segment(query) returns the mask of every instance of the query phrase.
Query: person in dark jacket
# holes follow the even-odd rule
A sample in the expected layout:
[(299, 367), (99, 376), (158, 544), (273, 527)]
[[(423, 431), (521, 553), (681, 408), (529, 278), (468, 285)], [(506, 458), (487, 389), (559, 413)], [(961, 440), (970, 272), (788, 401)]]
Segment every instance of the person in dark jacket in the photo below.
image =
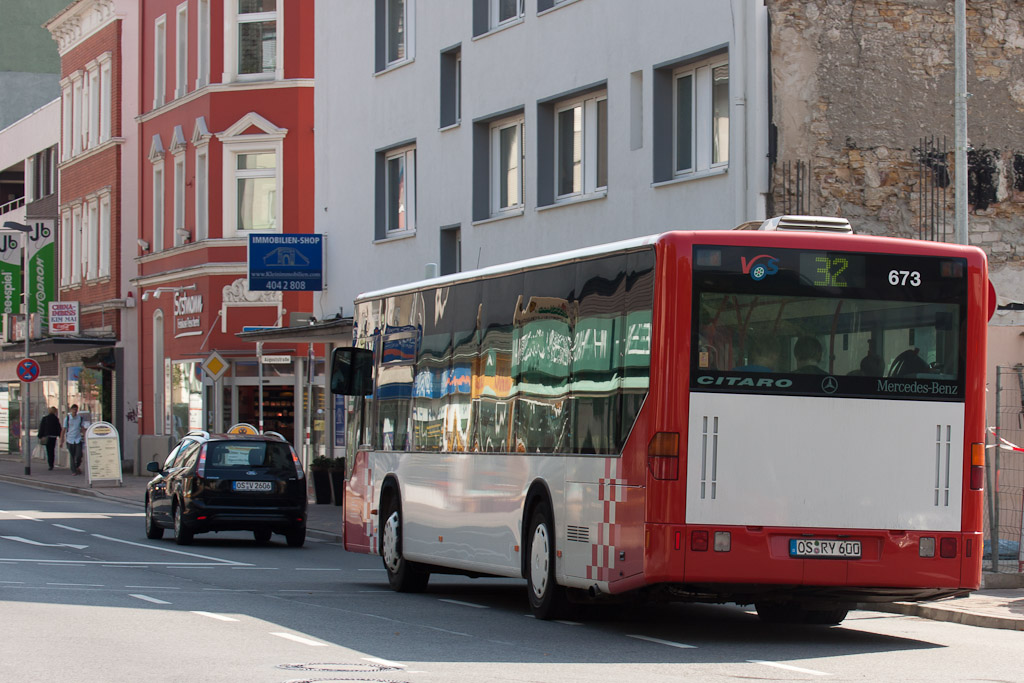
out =
[(37, 435), (40, 441), (46, 448), (47, 453), (48, 469), (53, 471), (57, 441), (60, 435), (62, 430), (60, 421), (58, 417), (58, 411), (56, 407), (51, 407), (48, 413), (41, 420), (39, 426)]

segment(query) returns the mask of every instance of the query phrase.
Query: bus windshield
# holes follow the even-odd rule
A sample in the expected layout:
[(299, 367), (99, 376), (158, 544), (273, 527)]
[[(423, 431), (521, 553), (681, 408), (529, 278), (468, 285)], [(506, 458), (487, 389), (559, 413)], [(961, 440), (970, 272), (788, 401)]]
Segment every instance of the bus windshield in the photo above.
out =
[(794, 394), (930, 400), (963, 400), (965, 264), (955, 259), (851, 253), (847, 254), (777, 250), (765, 255), (747, 248), (697, 247), (695, 258), (694, 316), (690, 387), (696, 391)]

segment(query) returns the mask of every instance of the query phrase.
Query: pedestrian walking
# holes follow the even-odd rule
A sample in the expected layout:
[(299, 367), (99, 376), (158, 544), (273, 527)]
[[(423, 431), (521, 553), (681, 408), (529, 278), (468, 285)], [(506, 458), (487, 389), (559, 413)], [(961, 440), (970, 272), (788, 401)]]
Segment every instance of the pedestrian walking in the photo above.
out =
[(57, 414), (59, 410), (55, 407), (50, 407), (49, 412), (41, 419), (37, 434), (40, 443), (45, 446), (47, 454), (48, 469), (53, 470), (54, 466), (56, 445), (62, 431), (62, 426)]
[(66, 442), (70, 457), (70, 467), (73, 475), (81, 475), (82, 447), (83, 434), (82, 429), (82, 417), (78, 415), (78, 404), (71, 404), (70, 413), (65, 416), (60, 438), (62, 447)]

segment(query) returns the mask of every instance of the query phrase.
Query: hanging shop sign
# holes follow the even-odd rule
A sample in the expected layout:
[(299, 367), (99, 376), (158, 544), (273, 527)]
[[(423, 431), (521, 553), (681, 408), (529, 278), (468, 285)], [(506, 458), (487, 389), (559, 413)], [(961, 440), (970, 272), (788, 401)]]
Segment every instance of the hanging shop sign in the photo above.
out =
[(48, 305), (49, 334), (58, 335), (77, 335), (79, 331), (79, 301), (50, 301)]
[(29, 301), (30, 313), (41, 317), (43, 329), (48, 329), (49, 317), (49, 304), (55, 300), (56, 257), (55, 252), (55, 221), (51, 219), (33, 219), (30, 223), (31, 230), (28, 234), (29, 286)]
[(202, 334), (202, 314), (204, 305), (202, 294), (187, 294), (177, 291), (174, 296), (174, 305), (175, 337), (182, 337)]
[(25, 237), (21, 234), (0, 234), (0, 314), (6, 316), (19, 313), (21, 309), (22, 273), (21, 269), (22, 245), (21, 241)]

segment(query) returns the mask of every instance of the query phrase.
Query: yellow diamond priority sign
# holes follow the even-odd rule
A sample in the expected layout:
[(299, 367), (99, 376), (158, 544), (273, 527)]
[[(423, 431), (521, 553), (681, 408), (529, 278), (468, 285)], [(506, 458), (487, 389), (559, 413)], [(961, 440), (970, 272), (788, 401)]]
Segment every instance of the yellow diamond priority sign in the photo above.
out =
[(214, 351), (203, 361), (201, 367), (213, 381), (220, 379), (225, 373), (230, 365), (218, 352)]

